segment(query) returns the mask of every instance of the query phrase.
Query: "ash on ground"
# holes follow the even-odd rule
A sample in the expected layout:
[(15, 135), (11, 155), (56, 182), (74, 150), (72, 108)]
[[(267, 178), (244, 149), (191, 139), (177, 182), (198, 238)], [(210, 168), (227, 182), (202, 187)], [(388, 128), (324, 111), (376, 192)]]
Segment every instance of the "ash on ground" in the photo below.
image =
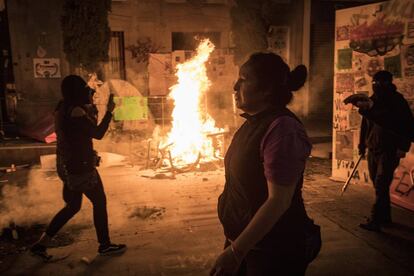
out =
[(136, 218), (144, 220), (162, 218), (166, 210), (166, 208), (162, 207), (152, 207), (145, 206), (141, 207), (138, 207), (133, 210), (129, 216), (129, 218)]

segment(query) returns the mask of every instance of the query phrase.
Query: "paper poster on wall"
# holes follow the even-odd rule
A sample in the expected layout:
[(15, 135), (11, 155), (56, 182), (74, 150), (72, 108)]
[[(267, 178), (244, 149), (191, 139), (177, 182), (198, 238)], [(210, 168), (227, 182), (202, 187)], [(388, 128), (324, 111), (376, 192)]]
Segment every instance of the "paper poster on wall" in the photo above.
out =
[(384, 69), (383, 60), (382, 58), (377, 57), (375, 58), (371, 58), (366, 62), (365, 69), (368, 76), (372, 78), (377, 72), (382, 70)]
[(336, 41), (341, 41), (350, 39), (349, 38), (349, 32), (350, 26), (346, 26), (348, 25), (344, 26), (338, 26), (336, 29)]
[(353, 62), (352, 66), (355, 71), (363, 73), (364, 71), (364, 66), (363, 66), (365, 62), (365, 55), (357, 53), (353, 53), (352, 62)]
[(403, 66), (403, 76), (409, 78), (414, 77), (414, 45), (405, 45), (407, 46), (403, 46), (401, 50), (402, 54)]
[(336, 74), (336, 82), (335, 86), (336, 90), (336, 93), (351, 92), (354, 90), (354, 75), (350, 73), (340, 73)]
[(414, 38), (414, 21), (410, 22), (408, 22), (407, 25), (407, 37), (410, 38)]
[(365, 74), (363, 73), (359, 73), (355, 74), (355, 89), (361, 89), (368, 85), (369, 83), (369, 82), (365, 76)]
[(147, 97), (135, 96), (131, 96), (127, 97), (113, 97), (116, 104), (116, 107), (114, 111), (114, 119), (117, 121), (140, 120), (144, 120), (148, 119), (148, 106)]
[(349, 128), (352, 129), (359, 129), (361, 121), (361, 117), (359, 113), (356, 109), (352, 109), (349, 113), (348, 119), (349, 121)]
[(337, 131), (336, 134), (336, 144), (335, 142), (336, 148), (335, 155), (336, 159), (343, 160), (352, 160), (353, 158), (353, 132), (351, 131)]
[(56, 58), (34, 58), (33, 60), (34, 78), (59, 78), (61, 77), (60, 66), (60, 59)]
[(400, 78), (402, 77), (401, 70), (401, 60), (400, 55), (396, 55), (398, 56), (385, 57), (384, 60), (384, 69), (392, 73), (394, 78)]
[(339, 49), (338, 52), (338, 61), (337, 65), (339, 70), (347, 69), (351, 69), (352, 67), (352, 53), (353, 53), (352, 49)]
[(414, 100), (414, 81), (409, 82), (405, 81), (409, 79), (412, 80), (412, 78), (406, 78), (404, 79), (396, 79), (394, 82), (394, 83), (397, 87), (399, 92), (403, 94), (404, 98), (407, 100)]

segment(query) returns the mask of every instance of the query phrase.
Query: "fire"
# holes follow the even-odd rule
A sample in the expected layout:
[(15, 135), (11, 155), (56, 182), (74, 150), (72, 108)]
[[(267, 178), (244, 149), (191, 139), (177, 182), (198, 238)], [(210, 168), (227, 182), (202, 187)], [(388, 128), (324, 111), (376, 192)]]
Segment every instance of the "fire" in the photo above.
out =
[(213, 160), (216, 153), (211, 138), (207, 135), (220, 132), (222, 130), (215, 127), (215, 122), (208, 113), (205, 101), (206, 92), (209, 88), (211, 84), (207, 76), (207, 72), (205, 64), (214, 49), (214, 45), (207, 39), (201, 41), (196, 51), (196, 55), (186, 62), (177, 65), (177, 70), (176, 75), (178, 79), (177, 83), (170, 88), (170, 96), (174, 101), (174, 108), (172, 114), (172, 127), (170, 132), (167, 136), (167, 142), (163, 145), (168, 148), (171, 154), (171, 159), (175, 165), (182, 166), (200, 161), (206, 161)]

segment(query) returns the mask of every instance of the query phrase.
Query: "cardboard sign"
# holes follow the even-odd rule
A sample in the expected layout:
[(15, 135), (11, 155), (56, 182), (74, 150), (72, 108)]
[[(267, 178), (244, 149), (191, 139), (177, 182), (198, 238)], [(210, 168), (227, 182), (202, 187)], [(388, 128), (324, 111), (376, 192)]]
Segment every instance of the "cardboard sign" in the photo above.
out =
[(131, 96), (127, 97), (113, 97), (116, 104), (116, 107), (114, 111), (114, 118), (116, 121), (139, 120), (144, 120), (148, 119), (148, 106), (147, 97), (135, 96)]

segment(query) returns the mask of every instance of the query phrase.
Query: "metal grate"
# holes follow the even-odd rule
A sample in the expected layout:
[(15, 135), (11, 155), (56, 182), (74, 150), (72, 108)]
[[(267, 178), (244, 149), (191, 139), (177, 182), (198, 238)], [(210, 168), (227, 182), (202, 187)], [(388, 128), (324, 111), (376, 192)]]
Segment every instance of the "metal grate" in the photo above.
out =
[(166, 96), (149, 96), (148, 99), (148, 107), (154, 119), (154, 122), (159, 125), (163, 128), (170, 125), (172, 120), (171, 113), (172, 115), (173, 105), (173, 100), (170, 99)]

